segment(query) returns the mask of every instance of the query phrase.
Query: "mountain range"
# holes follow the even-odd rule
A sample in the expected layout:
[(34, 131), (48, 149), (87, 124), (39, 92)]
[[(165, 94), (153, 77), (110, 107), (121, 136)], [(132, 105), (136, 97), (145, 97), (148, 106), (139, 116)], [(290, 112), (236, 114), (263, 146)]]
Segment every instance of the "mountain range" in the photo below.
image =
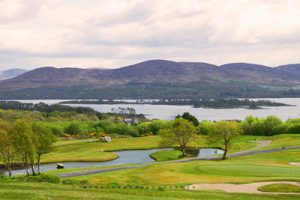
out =
[(0, 71), (0, 80), (4, 80), (13, 78), (25, 73), (26, 72), (28, 71), (24, 69), (13, 68), (11, 69)]
[(43, 67), (32, 70), (10, 79), (0, 81), (0, 97), (3, 99), (46, 99), (75, 99), (80, 98), (87, 99), (104, 98), (108, 99), (115, 98), (219, 98), (243, 97), (247, 98), (264, 97), (300, 97), (300, 64), (293, 64), (274, 67), (248, 63), (232, 63), (219, 66), (211, 64), (199, 62), (177, 62), (165, 60), (151, 60), (116, 69), (93, 69)]

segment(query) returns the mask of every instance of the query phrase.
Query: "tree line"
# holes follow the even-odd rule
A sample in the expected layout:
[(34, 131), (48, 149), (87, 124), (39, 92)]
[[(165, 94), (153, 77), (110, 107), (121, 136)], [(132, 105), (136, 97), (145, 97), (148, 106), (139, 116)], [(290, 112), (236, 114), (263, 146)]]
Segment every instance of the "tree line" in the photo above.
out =
[(30, 169), (33, 175), (36, 174), (34, 165), (37, 164), (37, 173), (40, 173), (40, 163), (42, 155), (49, 152), (52, 146), (56, 139), (50, 130), (41, 123), (32, 123), (28, 121), (18, 120), (13, 124), (7, 121), (2, 120), (0, 123), (0, 155), (7, 171), (8, 171), (10, 177), (13, 173), (11, 172), (13, 163), (20, 163), (22, 168), (26, 170), (27, 175), (30, 175)]

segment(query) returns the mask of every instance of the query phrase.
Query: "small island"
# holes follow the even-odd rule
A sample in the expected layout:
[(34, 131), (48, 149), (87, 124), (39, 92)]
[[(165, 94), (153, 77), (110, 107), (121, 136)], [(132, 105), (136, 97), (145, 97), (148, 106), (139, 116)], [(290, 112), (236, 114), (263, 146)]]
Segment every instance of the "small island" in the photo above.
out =
[(140, 104), (163, 105), (187, 105), (192, 106), (196, 108), (200, 108), (200, 107), (204, 108), (223, 109), (241, 108), (250, 109), (261, 109), (264, 107), (272, 107), (289, 106), (293, 106), (288, 104), (280, 103), (268, 100), (262, 100), (240, 99), (228, 99), (157, 99), (147, 100), (141, 99), (143, 100), (129, 100), (131, 101), (125, 100), (106, 99), (92, 100), (78, 100), (64, 101), (59, 104)]

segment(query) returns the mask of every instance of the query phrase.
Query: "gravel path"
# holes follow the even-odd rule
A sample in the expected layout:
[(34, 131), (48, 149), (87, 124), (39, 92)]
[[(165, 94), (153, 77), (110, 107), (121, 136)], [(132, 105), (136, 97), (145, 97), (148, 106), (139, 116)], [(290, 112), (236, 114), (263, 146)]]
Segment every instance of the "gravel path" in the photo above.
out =
[(295, 194), (300, 195), (300, 193), (290, 193), (270, 192), (264, 192), (258, 191), (258, 189), (259, 187), (271, 184), (290, 184), (300, 186), (300, 183), (298, 182), (282, 181), (274, 181), (270, 182), (260, 182), (244, 184), (194, 184), (186, 187), (186, 189), (191, 190), (221, 190), (230, 193), (236, 193), (265, 194)]

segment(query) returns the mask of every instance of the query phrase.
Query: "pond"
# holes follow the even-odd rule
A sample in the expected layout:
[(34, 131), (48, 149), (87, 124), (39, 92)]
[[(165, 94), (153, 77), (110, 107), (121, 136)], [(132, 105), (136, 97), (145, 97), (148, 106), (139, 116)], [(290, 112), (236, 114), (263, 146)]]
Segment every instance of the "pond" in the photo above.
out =
[[(149, 155), (155, 152), (163, 150), (167, 150), (165, 149), (151, 149), (149, 150), (131, 150), (119, 151), (113, 152), (117, 154), (118, 154), (119, 158), (114, 160), (103, 162), (62, 162), (63, 165), (64, 163), (65, 168), (80, 168), (104, 166), (109, 166), (127, 164), (136, 164), (147, 163), (156, 162), (152, 159), (151, 159)], [(195, 154), (195, 149), (193, 149), (193, 154), (195, 157), (202, 158), (208, 157), (212, 156), (216, 154), (222, 154), (223, 152), (222, 150), (209, 148), (205, 148), (201, 149), (196, 149), (196, 153)], [(47, 164), (42, 164), (40, 167), (40, 171), (43, 172), (54, 170), (56, 170), (57, 163), (51, 163)], [(25, 174), (25, 170), (23, 169), (15, 169), (12, 171), (13, 175), (21, 174)], [(7, 174), (7, 173), (4, 169), (0, 169), (0, 175)]]

